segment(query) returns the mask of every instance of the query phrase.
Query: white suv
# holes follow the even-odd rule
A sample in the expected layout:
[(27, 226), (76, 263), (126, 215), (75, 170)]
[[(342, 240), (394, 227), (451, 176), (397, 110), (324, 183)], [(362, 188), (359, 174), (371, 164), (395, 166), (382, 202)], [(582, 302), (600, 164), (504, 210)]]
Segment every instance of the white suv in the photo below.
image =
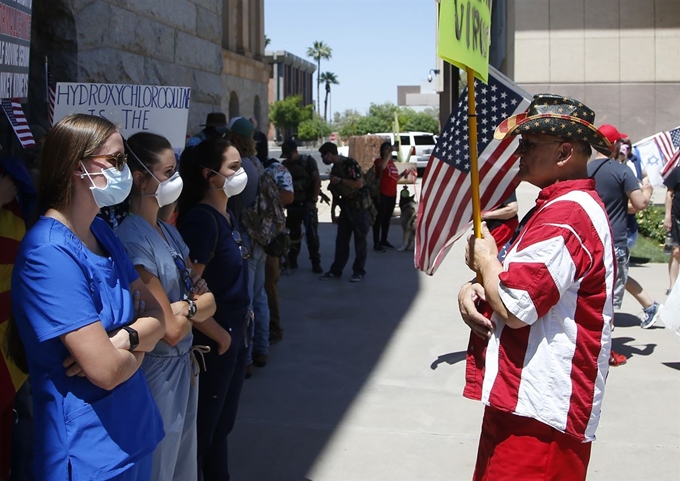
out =
[[(428, 132), (401, 132), (399, 135), (400, 139), (402, 159), (408, 159), (409, 163), (415, 164), (419, 171), (424, 170), (427, 166), (429, 160), (436, 143), (436, 136)], [(369, 134), (387, 138), (393, 145), (395, 142), (394, 133), (374, 133), (376, 134)], [(396, 161), (396, 152), (393, 155)]]

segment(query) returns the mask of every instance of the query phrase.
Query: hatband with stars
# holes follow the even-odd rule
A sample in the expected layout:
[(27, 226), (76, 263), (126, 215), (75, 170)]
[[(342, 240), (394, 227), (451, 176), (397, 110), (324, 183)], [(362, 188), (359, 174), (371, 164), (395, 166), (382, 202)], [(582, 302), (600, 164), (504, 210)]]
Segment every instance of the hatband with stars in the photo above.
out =
[(501, 140), (511, 135), (534, 133), (551, 135), (567, 139), (585, 141), (598, 151), (608, 156), (612, 155), (613, 147), (607, 138), (602, 135), (594, 125), (595, 113), (582, 103), (574, 99), (552, 94), (537, 94), (533, 99), (526, 112), (509, 117), (499, 124), (494, 133), (494, 139)]

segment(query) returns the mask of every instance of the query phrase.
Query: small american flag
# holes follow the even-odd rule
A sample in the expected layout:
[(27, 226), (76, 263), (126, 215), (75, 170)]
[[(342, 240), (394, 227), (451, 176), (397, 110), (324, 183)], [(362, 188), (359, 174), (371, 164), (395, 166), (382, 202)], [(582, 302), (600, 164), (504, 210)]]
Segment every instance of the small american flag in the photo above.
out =
[[(472, 219), (469, 143), (467, 116), (467, 88), (461, 95), (458, 105), (451, 115), (436, 145), (424, 176), (419, 206), (415, 248), (415, 266), (429, 275), (434, 274), (453, 243), (461, 237), (470, 226)], [(517, 185), (518, 164), (513, 154), (518, 144), (515, 135), (501, 141), (493, 139), (494, 130), (505, 118), (526, 111), (530, 101), (529, 95), (491, 66), (488, 86), (475, 80), (475, 90), (478, 124), (478, 161), (481, 203), (482, 211), (498, 206), (511, 194)]]
[(654, 141), (663, 157), (663, 162), (666, 163), (672, 158), (674, 153), (678, 148), (674, 147), (672, 138), (669, 132), (660, 132), (653, 137)]
[(665, 180), (676, 167), (680, 166), (680, 150), (678, 150), (672, 158), (666, 164), (661, 171), (661, 177)]
[[(663, 155), (665, 164), (660, 173), (663, 179), (665, 180), (673, 169), (679, 165), (680, 165), (680, 126), (672, 130), (658, 134), (653, 138)], [(666, 149), (662, 149), (658, 138), (663, 138)]]
[(2, 107), (18, 138), (21, 144), (25, 148), (35, 146), (35, 141), (28, 125), (20, 103), (18, 99), (2, 99)]
[(680, 126), (668, 132), (671, 139), (672, 144), (675, 150), (676, 150), (680, 149)]
[(48, 124), (50, 128), (53, 126), (54, 113), (56, 101), (56, 95), (55, 86), (52, 81), (51, 73), (47, 57), (45, 57), (45, 67), (46, 89), (46, 96), (48, 116)]

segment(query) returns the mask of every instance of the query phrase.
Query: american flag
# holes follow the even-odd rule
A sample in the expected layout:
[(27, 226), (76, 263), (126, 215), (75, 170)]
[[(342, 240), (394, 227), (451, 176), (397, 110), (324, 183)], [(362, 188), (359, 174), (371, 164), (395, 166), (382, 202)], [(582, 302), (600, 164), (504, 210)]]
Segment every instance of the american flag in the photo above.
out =
[(46, 96), (48, 116), (48, 124), (50, 128), (53, 126), (54, 113), (56, 101), (56, 96), (55, 85), (53, 84), (49, 65), (47, 57), (45, 57), (45, 67), (46, 89)]
[(18, 138), (21, 144), (25, 148), (35, 146), (35, 141), (28, 125), (20, 103), (18, 99), (2, 99), (2, 107)]
[(670, 131), (666, 132), (657, 133), (653, 138), (658, 147), (660, 152), (663, 156), (664, 163), (667, 163), (673, 156), (679, 145), (676, 146)]
[[(453, 243), (461, 237), (470, 226), (472, 219), (469, 143), (466, 89), (461, 95), (458, 105), (451, 115), (436, 145), (424, 176), (419, 206), (415, 248), (415, 266), (429, 275), (434, 274)], [(502, 141), (492, 139), (495, 129), (505, 118), (526, 111), (531, 97), (510, 80), (490, 66), (488, 86), (475, 80), (475, 93), (478, 124), (478, 163), (482, 212), (498, 206), (512, 193), (518, 183), (518, 167), (516, 158), (512, 155), (518, 145), (515, 135)]]
[(664, 180), (670, 175), (674, 168), (680, 166), (680, 150), (678, 150), (672, 158), (666, 164), (661, 171), (661, 175)]

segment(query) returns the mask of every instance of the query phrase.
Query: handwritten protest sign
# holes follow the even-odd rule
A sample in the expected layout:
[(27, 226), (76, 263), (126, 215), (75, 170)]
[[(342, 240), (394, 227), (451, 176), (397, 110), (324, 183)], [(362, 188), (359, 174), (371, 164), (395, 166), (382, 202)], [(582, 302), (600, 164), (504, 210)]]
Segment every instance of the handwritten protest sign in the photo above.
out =
[(492, 0), (441, 0), (439, 15), (439, 33), (438, 56), (444, 60), (464, 70), (468, 68), (472, 69), (477, 77), (486, 83), (488, 79), (489, 54), (491, 22), (491, 6)]
[(146, 131), (163, 135), (168, 139), (175, 150), (181, 150), (185, 147), (187, 125), (191, 91), (189, 87), (152, 86), (124, 84), (74, 83), (57, 83), (54, 116), (55, 122), (72, 113), (84, 113), (103, 116), (117, 125), (125, 137), (141, 131)]

